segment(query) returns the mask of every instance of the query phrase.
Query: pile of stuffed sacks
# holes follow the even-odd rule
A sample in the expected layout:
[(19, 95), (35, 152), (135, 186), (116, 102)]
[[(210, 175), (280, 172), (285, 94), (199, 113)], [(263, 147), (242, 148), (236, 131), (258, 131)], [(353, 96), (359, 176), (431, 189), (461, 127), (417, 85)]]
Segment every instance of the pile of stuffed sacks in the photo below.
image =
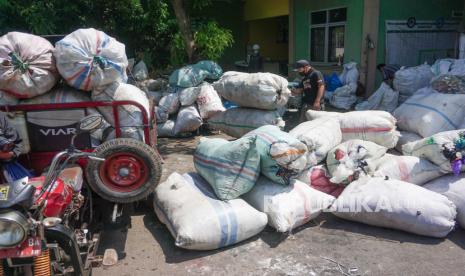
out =
[[(449, 121), (460, 118), (463, 122), (465, 109), (455, 105), (465, 104), (465, 94), (445, 94), (430, 90), (427, 95), (420, 91), (415, 102), (408, 99), (392, 114), (385, 111), (356, 111), (344, 113), (317, 111), (307, 111), (307, 120), (288, 132), (271, 125), (259, 127), (234, 140), (201, 138), (194, 155), (194, 163), (196, 171), (182, 175), (174, 173), (155, 189), (155, 212), (172, 234), (178, 247), (197, 250), (209, 250), (234, 244), (258, 234), (268, 225), (280, 232), (289, 232), (317, 217), (323, 212), (329, 212), (340, 218), (380, 227), (400, 230), (429, 237), (443, 238), (459, 226), (465, 229), (465, 172), (465, 129), (454, 129)], [(394, 149), (399, 147), (401, 133), (397, 130), (403, 128), (411, 120), (416, 120), (413, 127), (426, 132), (418, 139), (402, 145), (400, 153)], [(409, 112), (412, 117), (401, 117), (402, 110), (416, 106), (427, 106), (419, 100), (435, 96), (436, 108), (427, 107)], [(446, 103), (443, 97), (462, 97)], [(448, 107), (453, 114), (446, 113), (441, 106)]]
[(445, 59), (439, 59), (431, 66), (426, 63), (415, 67), (403, 67), (395, 73), (395, 78), (391, 86), (383, 82), (380, 86), (367, 100), (363, 101), (357, 98), (356, 93), (359, 74), (355, 63), (352, 62), (344, 65), (342, 73), (338, 75), (334, 73), (330, 76), (325, 76), (326, 89), (325, 98), (329, 104), (337, 108), (345, 110), (350, 110), (355, 105), (355, 110), (382, 110), (392, 113), (399, 105), (403, 103), (422, 88), (429, 87), (440, 93), (451, 94), (465, 94), (465, 60)]
[(155, 99), (155, 113), (157, 120), (157, 133), (159, 137), (172, 137), (181, 136), (198, 130), (203, 123), (214, 115), (225, 110), (222, 103), (221, 99), (210, 83), (212, 81), (219, 79), (223, 72), (221, 67), (213, 61), (201, 61), (195, 64), (183, 67), (174, 71), (169, 78), (169, 85), (164, 87), (164, 89), (150, 93)]
[(432, 66), (425, 64), (413, 67), (403, 67), (394, 74), (393, 88), (383, 82), (380, 86), (378, 90), (373, 93), (366, 101), (358, 103), (355, 107), (356, 110), (384, 110), (392, 113), (398, 106), (409, 99), (418, 92), (425, 91), (425, 89), (445, 94), (465, 94), (465, 59), (438, 59)]
[(344, 64), (342, 73), (338, 76), (335, 72), (331, 77), (324, 79), (327, 84), (327, 90), (325, 94), (325, 99), (334, 107), (345, 110), (349, 110), (356, 103), (358, 99), (356, 95), (357, 90), (358, 86), (359, 72), (357, 68), (357, 63), (353, 62), (349, 62), (351, 63)]
[[(287, 80), (280, 76), (269, 73), (246, 73), (230, 71), (223, 74), (222, 69), (216, 63), (209, 61), (201, 61), (196, 64), (186, 66), (172, 73), (170, 77), (169, 84), (163, 91), (150, 92), (156, 100), (155, 112), (158, 124), (157, 131), (159, 137), (174, 137), (193, 132), (206, 122), (211, 129), (221, 131), (233, 137), (239, 138), (250, 131), (264, 125), (274, 125), (283, 128), (285, 124), (282, 119), (290, 94)], [(226, 109), (223, 103), (227, 101), (234, 107)]]
[[(142, 117), (144, 112), (150, 120), (150, 103), (146, 93), (135, 86), (126, 83), (128, 62), (124, 45), (101, 31), (90, 29), (79, 29), (66, 36), (54, 46), (44, 38), (30, 34), (17, 32), (10, 32), (0, 38), (0, 104), (5, 105), (39, 104), (101, 101), (133, 101), (141, 106), (126, 105), (118, 109), (122, 137), (134, 138), (140, 140), (144, 139), (142, 131), (143, 122)], [(115, 121), (111, 107), (98, 107), (97, 109), (88, 108), (85, 113), (101, 113), (106, 121), (100, 130), (92, 134), (93, 142), (100, 143), (115, 137)], [(65, 119), (53, 111), (42, 113), (40, 120), (50, 122), (59, 121)], [(23, 139), (27, 139), (27, 133), (20, 133)], [(30, 149), (26, 145), (24, 154)]]
[[(0, 37), (0, 105), (62, 103), (100, 101), (133, 101), (141, 106), (128, 105), (118, 108), (121, 136), (140, 140), (144, 140), (142, 113), (146, 113), (151, 124), (155, 118), (157, 123), (158, 136), (165, 137), (179, 136), (197, 130), (204, 122), (208, 122), (214, 129), (223, 131), (234, 137), (240, 137), (251, 130), (264, 125), (276, 125), (284, 128), (284, 122), (281, 117), (284, 112), (290, 93), (287, 80), (279, 76), (268, 73), (251, 74), (227, 71), (224, 75), (222, 69), (216, 62), (206, 60), (174, 70), (168, 81), (161, 79), (150, 79), (145, 62), (138, 62), (135, 66), (133, 61), (127, 59), (124, 45), (103, 32), (91, 28), (77, 30), (57, 42), (55, 47), (44, 38), (26, 33), (12, 32)], [(86, 113), (100, 113), (104, 116), (105, 122), (101, 130), (92, 133), (93, 145), (115, 138), (115, 125), (112, 107), (87, 108)], [(63, 119), (61, 114), (50, 111), (46, 117), (42, 114), (40, 120), (50, 122)], [(22, 125), (21, 137), (28, 137), (24, 114), (20, 114), (14, 125)], [(234, 101), (241, 106), (227, 110), (223, 105), (222, 98)], [(24, 154), (30, 150), (30, 146), (25, 146)]]

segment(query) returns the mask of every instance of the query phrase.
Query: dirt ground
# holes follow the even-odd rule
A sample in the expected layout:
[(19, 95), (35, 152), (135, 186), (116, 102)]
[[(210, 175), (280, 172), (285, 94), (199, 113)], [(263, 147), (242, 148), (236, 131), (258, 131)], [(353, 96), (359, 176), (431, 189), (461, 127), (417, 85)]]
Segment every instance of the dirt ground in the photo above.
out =
[[(175, 247), (173, 239), (167, 229), (146, 205), (140, 204), (131, 216), (131, 228), (127, 231), (120, 229), (109, 229), (105, 234), (102, 241), (102, 248), (115, 248), (121, 256), (118, 264), (112, 267), (101, 267), (94, 270), (94, 275), (122, 275), (184, 275), (188, 274), (199, 275), (465, 275), (465, 231), (460, 229), (454, 231), (445, 239), (428, 238), (393, 230), (378, 228), (340, 219), (330, 214), (325, 214), (287, 235), (281, 234), (268, 227), (259, 235), (234, 246), (214, 251), (189, 251)], [(181, 139), (159, 139), (159, 150), (165, 159), (163, 180), (172, 172), (176, 171), (181, 173), (194, 171), (192, 155), (200, 136)]]

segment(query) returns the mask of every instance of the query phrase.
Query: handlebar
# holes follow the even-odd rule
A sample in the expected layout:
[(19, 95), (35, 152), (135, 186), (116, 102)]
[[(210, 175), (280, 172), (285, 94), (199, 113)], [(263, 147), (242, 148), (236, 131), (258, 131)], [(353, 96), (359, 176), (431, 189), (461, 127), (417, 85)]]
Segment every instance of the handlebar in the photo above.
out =
[(61, 171), (66, 165), (70, 160), (74, 159), (83, 158), (87, 158), (93, 161), (104, 162), (105, 160), (104, 158), (98, 157), (93, 153), (84, 152), (76, 149), (74, 147), (70, 147), (70, 148), (64, 151), (57, 153), (54, 157), (52, 161), (49, 169), (46, 175), (43, 187), (45, 190), (48, 185), (53, 183), (58, 176)]
[(100, 162), (104, 162), (105, 160), (105, 158), (101, 158), (94, 155), (95, 156), (90, 155), (87, 157), (91, 160)]

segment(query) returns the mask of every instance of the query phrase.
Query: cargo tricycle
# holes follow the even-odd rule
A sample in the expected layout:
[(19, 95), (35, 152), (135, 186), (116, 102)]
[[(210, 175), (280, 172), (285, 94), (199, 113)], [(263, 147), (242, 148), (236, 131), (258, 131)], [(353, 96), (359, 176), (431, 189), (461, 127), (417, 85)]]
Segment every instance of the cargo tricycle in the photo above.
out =
[[(24, 153), (19, 160), (24, 167), (31, 169), (38, 178), (22, 179), (14, 183), (5, 183), (0, 186), (0, 275), (90, 275), (92, 267), (102, 260), (96, 255), (102, 223), (106, 221), (115, 222), (121, 213), (121, 206), (147, 198), (159, 183), (162, 170), (162, 160), (156, 148), (156, 131), (150, 118), (155, 118), (136, 102), (125, 101), (99, 102), (88, 102), (35, 104), (8, 106), (0, 106), (0, 110), (7, 113), (23, 140)], [(119, 125), (119, 109), (126, 105), (132, 105), (138, 108), (142, 115), (142, 125), (138, 126), (143, 132), (143, 141), (122, 137), (122, 128), (127, 127)], [(99, 128), (103, 119), (101, 115), (89, 114), (89, 109), (108, 108), (112, 110), (114, 125), (112, 129), (115, 137), (100, 143), (91, 137), (91, 133)]]

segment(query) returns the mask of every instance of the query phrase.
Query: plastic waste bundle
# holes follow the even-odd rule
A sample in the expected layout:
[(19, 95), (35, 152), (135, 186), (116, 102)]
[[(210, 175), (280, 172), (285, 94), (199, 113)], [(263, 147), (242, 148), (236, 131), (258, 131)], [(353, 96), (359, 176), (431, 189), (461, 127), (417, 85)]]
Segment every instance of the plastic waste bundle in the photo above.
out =
[(330, 181), (337, 184), (347, 185), (364, 175), (373, 175), (376, 165), (377, 160), (384, 156), (387, 150), (387, 149), (372, 142), (360, 140), (350, 140), (337, 146), (329, 152), (326, 161), (328, 169), (332, 177)]
[(455, 228), (456, 206), (444, 196), (413, 184), (396, 180), (387, 180), (377, 177), (374, 178), (366, 177), (349, 185), (334, 203), (331, 209), (335, 215), (341, 218), (376, 226), (400, 230), (421, 235), (440, 238), (444, 237)]
[(88, 91), (96, 89), (103, 89), (103, 86), (108, 85), (114, 82), (126, 82), (127, 79), (126, 70), (128, 63), (125, 51), (126, 46), (103, 32), (91, 28), (87, 29), (79, 29), (68, 35), (56, 43), (55, 55), (57, 68), (61, 75), (69, 85), (77, 89)]
[(426, 138), (413, 142), (405, 144), (402, 149), (404, 155), (410, 155), (428, 159), (430, 161), (440, 167), (443, 172), (453, 173), (457, 175), (462, 171), (465, 171), (465, 166), (462, 165), (465, 163), (465, 129), (463, 130), (458, 130), (442, 132)]
[[(226, 110), (218, 94), (210, 83), (203, 81), (207, 79), (214, 80), (219, 78), (223, 72), (220, 66), (212, 61), (201, 61), (196, 64), (189, 65), (174, 71), (170, 77), (170, 85), (166, 90), (157, 92), (156, 96), (161, 93), (163, 95), (155, 108), (154, 112), (156, 116), (158, 125), (156, 128), (160, 130), (158, 137), (171, 137), (187, 135), (199, 129), (204, 121)], [(169, 120), (177, 122), (173, 125)], [(149, 92), (150, 95), (156, 92)]]
[(307, 146), (307, 167), (313, 167), (325, 160), (327, 153), (336, 146), (340, 144), (342, 140), (342, 136), (339, 121), (337, 118), (329, 117), (324, 117), (314, 120), (305, 122), (297, 126), (289, 132), (290, 135), (296, 138)]
[(288, 88), (288, 81), (282, 77), (271, 73), (251, 73), (253, 74), (230, 71), (225, 73), (218, 81), (213, 84), (216, 91), (224, 98), (237, 104), (242, 107), (270, 110), (274, 110), (287, 104), (290, 95), (290, 91)]
[(210, 118), (208, 121), (209, 125), (215, 129), (223, 132), (233, 137), (238, 138), (253, 130), (266, 125), (273, 125), (284, 129), (285, 123), (277, 110), (272, 111), (244, 108), (232, 108), (222, 112), (218, 113)]
[(441, 194), (445, 196), (456, 205), (457, 209), (457, 221), (460, 226), (465, 229), (465, 174), (458, 175), (460, 176), (455, 176), (449, 175), (438, 178), (430, 182), (423, 186), (423, 187), (427, 189)]
[(283, 186), (273, 182), (265, 177), (260, 177), (257, 183), (252, 190), (243, 196), (244, 200), (256, 209), (267, 214), (268, 218), (268, 224), (274, 228), (279, 232), (289, 232), (298, 227), (316, 218), (334, 202), (335, 198), (329, 195), (312, 188), (306, 184), (297, 180), (293, 180), (289, 186)]
[(226, 140), (217, 138), (214, 139), (202, 138), (194, 154), (194, 164), (197, 171), (213, 188), (217, 197), (223, 200), (227, 200), (234, 199), (247, 192), (252, 188), (257, 180), (260, 173), (260, 155), (256, 143), (256, 137), (246, 137), (230, 142)]
[[(143, 109), (141, 109), (133, 105), (125, 105), (118, 108), (119, 120), (119, 124), (121, 128), (122, 137), (127, 138), (133, 138), (143, 142), (144, 138), (142, 130), (143, 125), (142, 114), (142, 110), (146, 112), (145, 113), (150, 122), (150, 117), (149, 102), (145, 93), (135, 86), (123, 83), (113, 83), (101, 89), (96, 89), (92, 91), (91, 97), (93, 101), (133, 101), (141, 105)], [(112, 109), (111, 107), (99, 107), (98, 109), (109, 123), (115, 128), (115, 120)]]
[(465, 75), (463, 76), (458, 76), (450, 74), (445, 74), (436, 77), (432, 79), (431, 84), (432, 88), (441, 93), (452, 94), (465, 94)]
[(399, 156), (388, 154), (376, 161), (376, 171), (373, 176), (386, 177), (390, 179), (394, 179), (403, 181), (418, 185), (422, 185), (445, 174), (440, 169), (440, 168), (429, 161), (425, 159), (413, 156)]
[(416, 133), (423, 137), (427, 137), (440, 132), (458, 129), (462, 122), (465, 116), (465, 95), (459, 94), (445, 94), (439, 93), (429, 88), (424, 88), (417, 92), (393, 112), (398, 122), (398, 127), (402, 130)]
[(205, 180), (198, 175), (193, 173), (181, 175), (177, 173), (172, 173), (167, 180), (156, 187), (154, 195), (154, 209), (161, 222), (165, 224), (174, 238), (176, 246), (194, 250), (210, 250), (225, 247), (245, 240), (261, 232), (267, 224), (267, 215), (253, 208), (242, 199), (235, 199), (227, 201), (222, 201), (217, 198)]
[(374, 94), (369, 97), (367, 101), (362, 102), (356, 105), (355, 108), (357, 111), (366, 110), (380, 110), (389, 112), (393, 112), (397, 108), (398, 104), (399, 93), (393, 90), (390, 86), (383, 82), (379, 88)]
[(59, 78), (57, 73), (53, 56), (54, 46), (44, 38), (30, 34), (15, 32), (11, 32), (0, 37), (0, 90), (9, 94), (17, 98), (29, 98), (43, 94), (49, 91), (57, 82)]
[(354, 61), (343, 65), (343, 71), (339, 77), (340, 81), (344, 85), (334, 90), (329, 99), (329, 103), (334, 107), (342, 109), (349, 110), (357, 100), (356, 94), (358, 83), (359, 73), (357, 69), (357, 65)]
[(405, 68), (407, 67), (403, 67), (395, 73), (394, 82), (393, 80), (394, 89), (399, 92), (399, 103), (403, 103), (405, 101), (417, 91), (422, 88), (429, 86), (431, 80), (434, 76), (430, 66), (426, 64), (420, 66)]
[(193, 87), (200, 85), (204, 80), (208, 79), (215, 80), (219, 78), (223, 72), (221, 67), (216, 63), (212, 61), (201, 61), (196, 64), (192, 65), (188, 65), (176, 70), (171, 74), (169, 78), (169, 82), (170, 86), (175, 87), (180, 87), (184, 88)]
[(262, 174), (271, 180), (282, 185), (289, 185), (291, 178), (297, 175), (304, 170), (307, 164), (307, 146), (289, 134), (280, 130), (277, 126), (268, 125), (261, 127), (246, 134), (243, 138), (256, 138), (256, 142), (257, 150), (260, 155), (260, 165)]
[(357, 139), (369, 141), (376, 143), (387, 148), (394, 148), (398, 141), (400, 135), (396, 128), (396, 120), (390, 113), (383, 111), (356, 111), (343, 113), (318, 111), (309, 110), (306, 114), (307, 120), (312, 120), (324, 117), (333, 117), (339, 119), (342, 136), (342, 141), (346, 141), (354, 139)]

